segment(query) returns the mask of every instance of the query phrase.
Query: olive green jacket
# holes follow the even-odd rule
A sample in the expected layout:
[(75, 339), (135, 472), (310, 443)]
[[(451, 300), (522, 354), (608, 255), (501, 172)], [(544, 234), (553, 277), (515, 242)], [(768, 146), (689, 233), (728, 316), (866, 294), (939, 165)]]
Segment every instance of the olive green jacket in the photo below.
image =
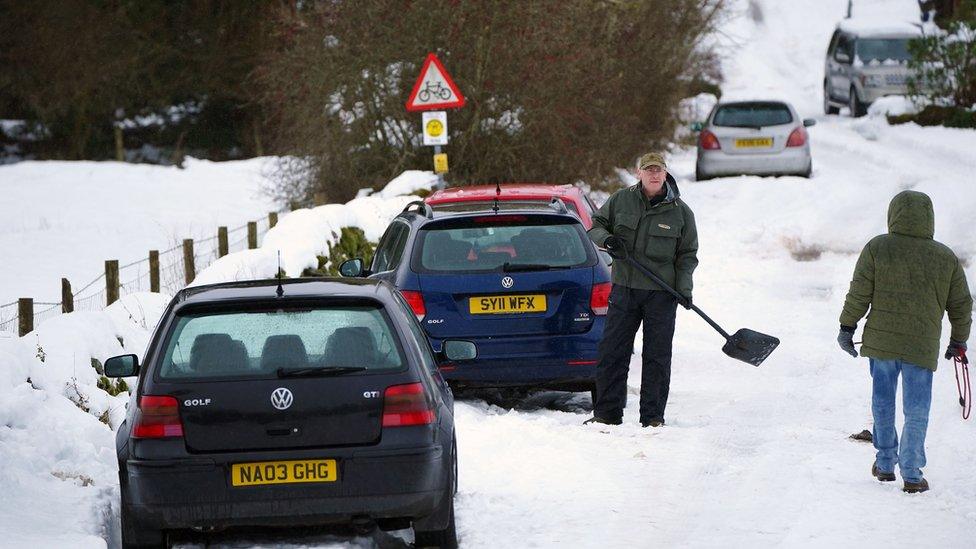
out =
[(973, 303), (962, 266), (956, 256), (949, 248), (934, 240), (934, 213), (931, 199), (921, 192), (905, 191), (895, 196), (890, 203), (888, 214), (889, 233), (875, 237), (865, 246), (857, 262), (840, 320), (841, 325), (853, 327), (868, 312), (863, 334), (862, 355), (879, 359), (899, 359), (935, 371), (939, 356), (942, 319), (946, 311), (952, 327), (951, 339), (965, 344), (970, 334)]
[[(680, 199), (680, 193), (672, 176), (668, 173), (665, 184), (668, 195), (660, 202), (652, 206), (642, 191), (640, 183), (615, 192), (593, 217), (593, 226), (588, 233), (593, 242), (602, 247), (609, 236), (616, 236), (625, 242), (628, 252), (639, 263), (658, 276), (685, 297), (691, 298), (693, 286), (692, 275), (698, 264), (697, 253), (698, 243), (695, 219), (690, 207)], [(657, 290), (663, 289), (638, 270), (624, 261), (615, 260), (612, 267), (612, 282), (629, 288)]]

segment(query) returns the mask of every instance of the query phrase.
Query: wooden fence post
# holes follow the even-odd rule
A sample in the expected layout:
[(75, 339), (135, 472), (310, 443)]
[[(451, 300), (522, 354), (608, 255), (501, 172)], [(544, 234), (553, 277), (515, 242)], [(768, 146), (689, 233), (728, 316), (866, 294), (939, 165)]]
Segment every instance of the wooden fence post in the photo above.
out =
[(269, 222), (269, 229), (273, 228), (277, 225), (278, 219), (278, 213), (276, 212), (269, 212), (268, 216)]
[(158, 250), (149, 250), (150, 286), (150, 291), (154, 293), (160, 293), (160, 275), (159, 254)]
[(106, 306), (109, 306), (119, 299), (120, 288), (119, 273), (119, 265), (118, 260), (105, 260), (105, 267), (106, 293)]
[(33, 298), (20, 298), (18, 301), (18, 334), (21, 338), (32, 331), (33, 331)]
[(247, 229), (248, 249), (255, 249), (258, 247), (257, 240), (257, 222), (248, 222)]
[(226, 226), (218, 227), (218, 257), (223, 257), (228, 255), (229, 251), (228, 230)]
[(73, 296), (70, 283), (68, 279), (62, 278), (61, 300), (62, 308), (62, 313), (70, 313), (74, 311)]
[(193, 239), (183, 239), (183, 255), (185, 271), (185, 283), (190, 284), (195, 277), (195, 262), (193, 246)]

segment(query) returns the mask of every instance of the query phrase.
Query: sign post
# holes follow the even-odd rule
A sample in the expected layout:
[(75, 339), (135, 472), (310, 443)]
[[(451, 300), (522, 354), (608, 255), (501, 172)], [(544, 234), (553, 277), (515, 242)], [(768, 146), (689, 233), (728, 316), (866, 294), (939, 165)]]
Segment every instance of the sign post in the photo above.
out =
[(464, 107), (465, 99), (451, 77), (435, 54), (431, 52), (425, 59), (419, 76), (406, 103), (406, 110), (413, 112), (422, 111), (423, 145), (434, 147), (434, 171), (438, 176), (437, 189), (443, 189), (445, 185), (443, 174), (448, 171), (448, 163), (447, 154), (442, 152), (441, 147), (448, 144), (447, 112), (442, 109)]

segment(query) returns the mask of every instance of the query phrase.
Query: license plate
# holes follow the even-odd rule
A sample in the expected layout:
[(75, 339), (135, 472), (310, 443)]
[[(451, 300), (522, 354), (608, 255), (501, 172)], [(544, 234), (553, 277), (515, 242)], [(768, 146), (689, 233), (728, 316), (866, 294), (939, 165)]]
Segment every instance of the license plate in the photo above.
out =
[(337, 465), (335, 459), (320, 459), (316, 460), (304, 460), (240, 463), (232, 465), (231, 476), (232, 486), (248, 486), (293, 483), (332, 482), (337, 481)]
[(471, 314), (502, 314), (523, 313), (546, 312), (546, 295), (538, 294), (532, 295), (492, 296), (469, 297), (469, 309)]
[(772, 138), (749, 138), (747, 139), (735, 139), (735, 148), (771, 148), (773, 144)]

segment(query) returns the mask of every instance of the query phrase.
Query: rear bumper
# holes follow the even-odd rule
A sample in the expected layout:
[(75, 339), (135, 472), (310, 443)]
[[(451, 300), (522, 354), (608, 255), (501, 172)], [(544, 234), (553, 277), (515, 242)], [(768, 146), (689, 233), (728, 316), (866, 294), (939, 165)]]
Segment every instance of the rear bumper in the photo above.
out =
[(788, 148), (776, 153), (740, 154), (736, 155), (728, 154), (721, 150), (713, 151), (698, 150), (697, 161), (698, 172), (705, 176), (737, 175), (742, 174), (768, 175), (779, 174), (804, 174), (811, 164), (809, 145), (801, 147)]
[[(572, 390), (586, 390), (594, 384), (598, 347), (604, 330), (605, 316), (596, 316), (589, 331), (579, 334), (556, 336), (461, 338), (474, 341), (478, 348), (478, 358), (472, 361), (459, 362), (440, 368), (444, 378), (456, 385), (478, 387), (539, 387), (562, 388)], [(435, 348), (440, 348), (440, 341), (434, 341)]]
[[(347, 522), (356, 516), (373, 519), (396, 518), (416, 518), (432, 514), (445, 494), (451, 468), (444, 461), (449, 458), (438, 444), (428, 446), (382, 450), (300, 451), (265, 453), (237, 453), (230, 457), (159, 460), (127, 460), (123, 477), (123, 504), (137, 522), (147, 527), (166, 529), (222, 527), (243, 525), (266, 526), (310, 525)], [(334, 457), (338, 462), (338, 478), (337, 482), (234, 487), (230, 483), (230, 464), (243, 462), (305, 459)]]

